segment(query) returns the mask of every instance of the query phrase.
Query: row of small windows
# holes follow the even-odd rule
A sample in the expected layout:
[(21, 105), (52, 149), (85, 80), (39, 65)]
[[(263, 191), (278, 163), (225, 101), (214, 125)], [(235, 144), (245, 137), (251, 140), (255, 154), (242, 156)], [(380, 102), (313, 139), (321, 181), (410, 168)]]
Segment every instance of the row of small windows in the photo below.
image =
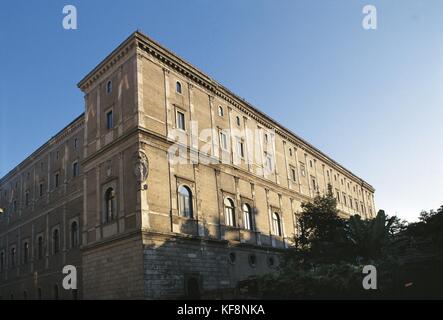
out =
[[(336, 198), (338, 203), (342, 203), (352, 209), (357, 211), (358, 212), (365, 213), (366, 215), (366, 208), (363, 202), (360, 202), (360, 206), (358, 199), (353, 199), (352, 196), (347, 196), (344, 192), (342, 193), (338, 190), (336, 190)], [(369, 213), (373, 214), (370, 205), (368, 208)]]
[[(176, 125), (178, 129), (185, 131), (186, 127), (185, 112), (177, 109), (176, 114)], [(229, 151), (228, 136), (223, 130), (219, 130), (219, 142), (221, 149), (225, 151)], [(243, 139), (237, 137), (236, 140), (237, 149), (237, 153), (241, 158), (245, 158), (245, 147)], [(271, 172), (273, 168), (273, 162), (272, 155), (266, 153), (266, 164), (265, 162), (266, 168)], [(304, 163), (300, 162), (300, 171), (302, 176), (305, 177), (306, 175), (306, 168)], [(295, 168), (291, 168), (291, 177), (293, 181), (296, 181), (296, 172)], [(315, 158), (314, 160), (309, 160), (309, 167), (313, 169), (316, 162)], [(224, 114), (223, 107), (219, 106), (218, 113), (222, 118)], [(313, 190), (318, 190), (318, 185), (317, 187), (316, 181), (311, 181)], [(268, 141), (268, 134), (264, 133), (264, 140), (266, 144)], [(294, 148), (289, 148), (289, 153), (292, 158), (294, 150)], [(330, 181), (330, 174), (329, 170), (326, 171), (329, 183)], [(240, 119), (241, 118), (237, 117), (237, 124), (240, 125)], [(335, 181), (337, 181), (337, 177), (335, 174), (334, 177)], [(356, 191), (356, 187), (354, 185), (354, 192)], [(350, 188), (349, 181), (348, 183), (348, 188)], [(358, 191), (360, 195), (360, 190), (358, 190)], [(343, 184), (343, 178), (342, 181), (342, 186)]]
[[(177, 110), (176, 115), (176, 122), (177, 128), (184, 131), (186, 130), (185, 117), (185, 112)], [(225, 151), (229, 151), (228, 136), (224, 131), (220, 130), (219, 133), (219, 141), (221, 149)], [(245, 147), (243, 139), (237, 137), (236, 140), (237, 149), (237, 153), (241, 158), (245, 158)], [(273, 159), (271, 154), (266, 154), (265, 156), (266, 160), (265, 165), (269, 171), (273, 171)], [(302, 176), (305, 177), (306, 175), (306, 168), (304, 163), (300, 162), (300, 171)], [(291, 179), (296, 182), (296, 172), (295, 168), (290, 168), (291, 172)], [(315, 180), (311, 181), (313, 190), (319, 190)], [(308, 165), (313, 169), (315, 160), (314, 161), (310, 160)], [(219, 110), (219, 115), (223, 115), (223, 109), (220, 105)], [(329, 170), (327, 170), (328, 181), (330, 182)], [(265, 140), (267, 142), (267, 134), (264, 134)], [(290, 156), (292, 156), (292, 148), (290, 148)]]
[[(79, 165), (77, 161), (75, 161), (72, 165), (72, 177), (74, 178), (79, 176)], [(39, 197), (43, 197), (45, 192), (45, 184), (44, 182), (40, 182), (38, 186), (38, 195)], [(24, 203), (26, 207), (31, 205), (30, 198), (30, 191), (25, 191), (24, 198)], [(60, 174), (55, 172), (54, 177), (54, 187), (57, 188), (60, 186)], [(17, 200), (15, 199), (13, 200), (12, 201), (12, 210), (14, 213), (17, 212), (18, 206)], [(4, 195), (5, 199), (7, 196), (6, 190), (4, 194)]]
[[(251, 267), (256, 267), (257, 263), (257, 256), (253, 253), (248, 255), (248, 262)], [(233, 266), (237, 261), (237, 256), (236, 252), (230, 252), (228, 255), (228, 260)], [(272, 255), (267, 257), (267, 263), (270, 268), (271, 266), (271, 268), (276, 266), (276, 258)]]
[[(73, 221), (70, 226), (70, 248), (73, 249), (79, 247), (79, 230), (77, 221)], [(52, 254), (55, 255), (60, 252), (60, 233), (58, 228), (56, 228), (52, 231), (51, 240), (52, 250)], [(45, 250), (43, 236), (41, 235), (37, 237), (36, 260), (40, 260), (43, 259)], [(30, 253), (30, 245), (28, 241), (24, 241), (22, 249), (22, 260), (23, 264), (27, 264), (30, 260), (29, 261)], [(10, 268), (15, 268), (17, 265), (17, 250), (15, 246), (12, 246), (9, 251), (9, 264)], [(5, 252), (4, 250), (0, 252), (0, 272), (4, 272), (6, 265), (6, 259)]]
[[(180, 94), (182, 94), (182, 85), (178, 80), (176, 83), (176, 92)], [(220, 117), (224, 117), (224, 110), (222, 106), (218, 106), (218, 114)], [(239, 116), (236, 116), (236, 122), (237, 126), (239, 126), (241, 125), (241, 121)], [(184, 116), (182, 113), (182, 117), (184, 121)], [(184, 123), (182, 129), (184, 130)]]
[[(77, 160), (76, 160), (72, 162), (72, 170), (71, 174), (73, 178), (77, 177), (80, 173), (80, 169), (79, 164)], [(54, 174), (54, 186), (57, 187), (60, 185), (60, 172), (59, 174), (58, 172)], [(39, 184), (39, 195), (43, 197), (44, 189), (44, 183), (42, 182), (40, 183)], [(25, 199), (29, 200), (29, 191), (26, 191), (25, 195)], [(31, 179), (30, 178), (30, 172), (28, 172), (27, 175), (27, 180)], [(18, 188), (18, 182), (16, 182), (15, 186), (15, 190), (19, 189)], [(5, 191), (4, 196), (6, 199), (7, 195), (6, 190)], [(43, 167), (43, 161), (40, 166)], [(28, 201), (26, 201), (26, 204), (28, 204)], [(57, 153), (58, 155), (58, 150)]]

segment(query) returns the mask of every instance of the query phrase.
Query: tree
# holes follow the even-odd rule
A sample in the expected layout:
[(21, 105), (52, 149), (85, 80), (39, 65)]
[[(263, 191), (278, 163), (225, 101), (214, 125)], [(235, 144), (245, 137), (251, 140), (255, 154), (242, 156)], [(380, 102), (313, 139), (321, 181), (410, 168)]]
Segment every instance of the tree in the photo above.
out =
[(396, 217), (388, 217), (383, 210), (379, 210), (376, 217), (370, 220), (362, 220), (359, 215), (355, 215), (349, 218), (348, 238), (350, 241), (356, 255), (368, 258), (373, 258), (378, 256), (381, 252), (382, 248), (388, 244), (392, 234), (392, 226), (394, 223), (399, 223), (399, 219)]
[(336, 207), (337, 202), (332, 193), (332, 189), (331, 185), (328, 185), (328, 191), (326, 195), (323, 196), (317, 195), (312, 202), (301, 203), (302, 211), (300, 217), (298, 218), (299, 230), (299, 234), (295, 236), (295, 243), (297, 248), (303, 250), (321, 251), (331, 243), (342, 243), (344, 240), (344, 231), (346, 224), (345, 220), (339, 217), (338, 211)]

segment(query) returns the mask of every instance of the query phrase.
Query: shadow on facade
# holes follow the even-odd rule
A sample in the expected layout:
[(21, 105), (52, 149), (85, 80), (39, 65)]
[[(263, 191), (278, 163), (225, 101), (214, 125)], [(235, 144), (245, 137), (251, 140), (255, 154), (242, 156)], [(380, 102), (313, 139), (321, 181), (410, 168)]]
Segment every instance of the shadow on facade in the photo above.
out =
[(174, 227), (176, 234), (163, 234), (152, 232), (143, 232), (143, 239), (145, 298), (152, 299), (234, 299), (242, 297), (238, 287), (239, 282), (251, 276), (278, 271), (278, 266), (282, 251), (285, 246), (284, 240), (256, 231), (252, 232), (236, 228), (227, 228), (223, 226), (218, 226), (222, 241), (210, 235), (208, 228), (195, 220), (189, 219), (183, 219)]

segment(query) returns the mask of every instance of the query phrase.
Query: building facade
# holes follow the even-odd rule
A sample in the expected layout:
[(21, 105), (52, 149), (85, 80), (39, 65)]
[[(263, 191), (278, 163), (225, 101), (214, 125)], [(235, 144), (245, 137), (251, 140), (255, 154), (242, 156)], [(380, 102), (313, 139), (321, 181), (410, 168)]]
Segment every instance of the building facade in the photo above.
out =
[[(330, 184), (337, 199), (340, 212), (343, 216), (358, 214), (367, 218), (373, 216), (375, 211), (373, 187), (194, 67), (141, 33), (136, 31), (108, 56), (78, 84), (85, 96), (85, 112), (0, 180), (0, 277), (0, 296), (4, 299), (147, 299), (193, 297), (221, 298), (232, 297), (238, 281), (255, 274), (273, 271), (278, 266), (279, 253), (292, 245), (292, 239), (297, 230), (297, 217), (302, 202), (310, 201), (316, 194), (324, 194)], [(78, 274), (78, 290), (65, 290), (62, 286), (64, 265), (76, 266)]]

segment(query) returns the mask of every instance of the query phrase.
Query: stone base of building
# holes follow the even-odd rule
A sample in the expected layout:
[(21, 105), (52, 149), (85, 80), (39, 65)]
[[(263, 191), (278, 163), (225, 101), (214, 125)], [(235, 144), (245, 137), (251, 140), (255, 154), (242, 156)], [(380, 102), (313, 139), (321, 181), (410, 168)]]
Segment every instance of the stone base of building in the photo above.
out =
[(261, 247), (225, 241), (205, 239), (198, 237), (169, 234), (143, 232), (85, 249), (83, 257), (83, 299), (233, 299), (238, 297), (237, 284), (242, 280), (254, 275), (276, 272), (281, 256), (281, 249)]

